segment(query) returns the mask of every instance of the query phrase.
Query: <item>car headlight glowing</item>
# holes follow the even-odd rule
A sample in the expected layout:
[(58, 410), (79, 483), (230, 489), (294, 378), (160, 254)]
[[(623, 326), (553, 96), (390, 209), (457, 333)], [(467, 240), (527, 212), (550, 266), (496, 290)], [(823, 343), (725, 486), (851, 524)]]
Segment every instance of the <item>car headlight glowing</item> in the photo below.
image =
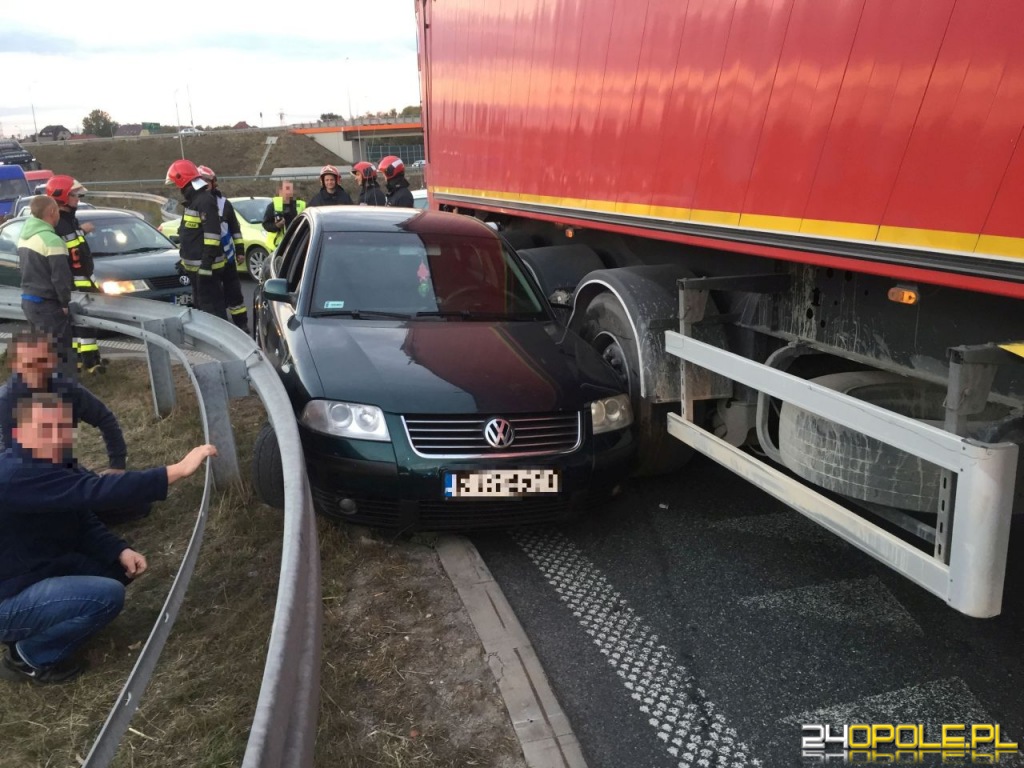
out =
[(633, 413), (628, 395), (624, 394), (591, 402), (591, 411), (594, 435), (626, 428), (633, 423)]
[(100, 288), (103, 293), (110, 295), (118, 295), (148, 290), (149, 287), (144, 280), (132, 280), (128, 281), (105, 281), (100, 284)]
[(312, 400), (304, 407), (300, 420), (306, 427), (321, 433), (350, 438), (390, 442), (390, 436), (382, 410), (376, 406), (325, 400)]

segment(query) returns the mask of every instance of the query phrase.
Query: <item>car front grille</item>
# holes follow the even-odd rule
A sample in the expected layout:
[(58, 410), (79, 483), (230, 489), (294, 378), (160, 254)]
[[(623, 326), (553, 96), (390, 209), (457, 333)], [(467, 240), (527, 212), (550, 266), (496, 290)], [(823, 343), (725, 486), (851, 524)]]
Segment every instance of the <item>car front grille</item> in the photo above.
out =
[(575, 450), (581, 445), (582, 431), (582, 416), (580, 412), (564, 414), (518, 415), (506, 417), (514, 432), (514, 439), (508, 447), (494, 448), (485, 440), (485, 429), (491, 417), (471, 416), (404, 416), (403, 421), (410, 444), (417, 455), (424, 457), (447, 458), (470, 458), (547, 455), (567, 453)]
[(188, 289), (189, 286), (180, 284), (179, 275), (169, 275), (167, 276), (159, 276), (146, 278), (146, 282), (150, 285), (152, 290), (177, 289)]

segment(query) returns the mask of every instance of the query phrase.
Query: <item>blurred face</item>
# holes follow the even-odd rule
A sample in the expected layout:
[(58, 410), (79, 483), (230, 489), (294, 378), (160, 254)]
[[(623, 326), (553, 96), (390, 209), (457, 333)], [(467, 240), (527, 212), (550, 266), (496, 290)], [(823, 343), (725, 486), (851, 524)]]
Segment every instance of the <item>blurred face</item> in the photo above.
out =
[(12, 370), (20, 375), (29, 387), (34, 390), (45, 390), (47, 382), (56, 369), (56, 355), (51, 345), (44, 342), (25, 344), (18, 345), (12, 364)]
[(80, 199), (83, 195), (81, 193), (72, 191), (68, 195), (68, 199), (67, 206), (74, 209), (78, 207)]
[(325, 190), (329, 193), (333, 192), (337, 186), (337, 178), (332, 174), (327, 174), (322, 177)]
[(293, 182), (283, 182), (281, 186), (281, 196), (286, 200), (291, 200), (293, 196), (294, 192)]
[(73, 448), (74, 434), (70, 408), (66, 405), (45, 405), (33, 404), (30, 409), (19, 412), (19, 420), (12, 432), (14, 438), (34, 457), (60, 463), (70, 455)]

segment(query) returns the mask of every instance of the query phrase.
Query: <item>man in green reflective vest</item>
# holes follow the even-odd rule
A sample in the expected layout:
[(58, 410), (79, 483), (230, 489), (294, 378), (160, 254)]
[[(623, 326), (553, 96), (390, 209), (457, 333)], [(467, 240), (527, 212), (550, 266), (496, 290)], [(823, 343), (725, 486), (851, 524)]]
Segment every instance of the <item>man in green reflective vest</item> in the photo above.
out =
[(281, 182), (278, 194), (267, 207), (263, 220), (263, 228), (272, 234), (270, 241), (272, 248), (277, 248), (287, 228), (291, 223), (306, 207), (306, 203), (302, 200), (295, 200), (293, 181), (286, 180)]

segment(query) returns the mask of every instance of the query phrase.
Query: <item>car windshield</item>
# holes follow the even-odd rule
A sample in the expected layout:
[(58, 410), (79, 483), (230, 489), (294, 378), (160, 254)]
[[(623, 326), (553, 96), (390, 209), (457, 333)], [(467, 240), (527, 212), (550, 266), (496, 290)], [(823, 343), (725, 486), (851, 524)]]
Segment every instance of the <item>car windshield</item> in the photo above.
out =
[(132, 215), (108, 219), (91, 217), (89, 221), (94, 224), (94, 230), (86, 234), (86, 239), (93, 256), (98, 257), (139, 253), (154, 251), (163, 251), (174, 248), (168, 239), (146, 222)]
[(418, 235), (410, 233), (329, 232), (324, 234), (312, 295), (312, 314), (320, 316), (333, 314), (388, 313), (399, 316), (464, 320), (532, 320), (548, 318), (543, 303), (524, 276), (522, 268), (498, 240), (486, 238)]
[(232, 204), (237, 214), (248, 222), (254, 224), (261, 224), (268, 204), (272, 201), (270, 198), (255, 198), (243, 200), (233, 200)]

